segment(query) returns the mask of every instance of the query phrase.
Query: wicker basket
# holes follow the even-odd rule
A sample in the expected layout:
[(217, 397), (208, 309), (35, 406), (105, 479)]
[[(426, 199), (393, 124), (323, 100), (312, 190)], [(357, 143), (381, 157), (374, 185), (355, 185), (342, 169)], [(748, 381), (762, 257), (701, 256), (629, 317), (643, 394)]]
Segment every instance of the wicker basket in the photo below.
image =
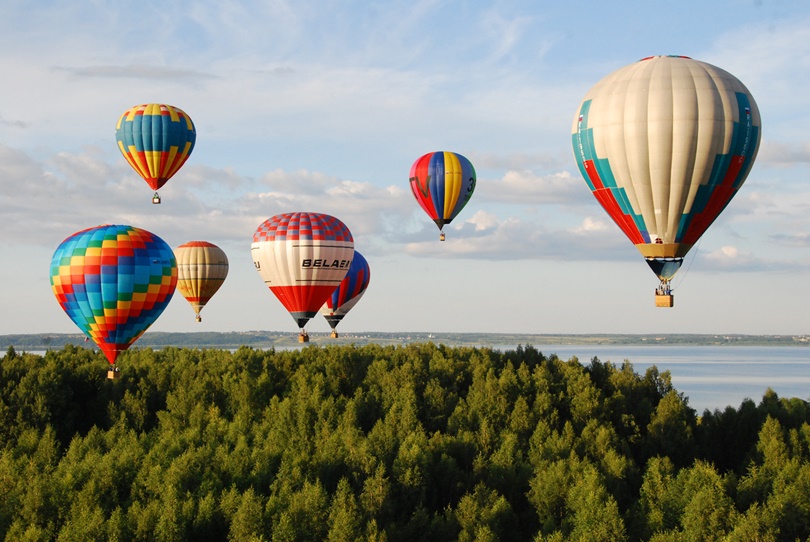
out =
[(674, 295), (670, 294), (663, 294), (665, 295), (656, 294), (655, 301), (656, 307), (674, 307)]

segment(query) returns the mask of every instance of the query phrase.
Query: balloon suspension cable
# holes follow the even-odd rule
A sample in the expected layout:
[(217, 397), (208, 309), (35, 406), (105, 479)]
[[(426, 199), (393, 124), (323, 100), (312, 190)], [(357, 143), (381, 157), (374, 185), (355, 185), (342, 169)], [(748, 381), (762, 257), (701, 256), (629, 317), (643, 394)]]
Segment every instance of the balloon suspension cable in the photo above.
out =
[(677, 286), (674, 285), (669, 288), (672, 290), (674, 290), (679, 287), (685, 278), (691, 266), (695, 259), (696, 255), (699, 250), (700, 245), (702, 241), (702, 238), (697, 240), (698, 241), (694, 248), (691, 252), (691, 258), (683, 272), (678, 274), (678, 282)]
[(161, 199), (157, 191), (156, 191), (153, 196), (152, 201), (153, 204), (159, 204), (161, 203)]
[(656, 295), (662, 296), (663, 295), (672, 295), (672, 291), (673, 289), (670, 284), (670, 280), (659, 279), (660, 281), (659, 285), (656, 289)]

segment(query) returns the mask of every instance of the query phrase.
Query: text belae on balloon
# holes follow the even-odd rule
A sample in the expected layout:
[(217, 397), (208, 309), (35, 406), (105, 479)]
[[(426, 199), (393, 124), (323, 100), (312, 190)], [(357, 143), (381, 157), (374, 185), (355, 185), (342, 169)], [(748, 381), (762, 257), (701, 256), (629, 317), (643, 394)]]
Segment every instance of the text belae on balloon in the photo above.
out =
[(339, 260), (335, 259), (331, 261), (324, 259), (303, 259), (301, 266), (303, 268), (333, 268), (342, 269), (347, 268), (351, 265), (351, 260), (345, 260), (347, 259)]

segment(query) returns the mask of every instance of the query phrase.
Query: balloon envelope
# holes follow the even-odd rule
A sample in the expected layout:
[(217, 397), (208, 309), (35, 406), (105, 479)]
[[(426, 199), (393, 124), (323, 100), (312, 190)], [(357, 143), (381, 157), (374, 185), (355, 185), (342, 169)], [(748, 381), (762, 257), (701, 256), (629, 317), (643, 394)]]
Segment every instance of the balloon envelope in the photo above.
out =
[(170, 105), (153, 103), (134, 106), (123, 113), (116, 126), (116, 138), (119, 149), (130, 165), (149, 185), (154, 190), (161, 188), (180, 168), (188, 159), (194, 147), (196, 139), (196, 128), (189, 116), (179, 108)]
[(191, 305), (197, 317), (197, 321), (201, 321), (200, 311), (220, 288), (228, 274), (229, 264), (226, 254), (217, 246), (207, 241), (192, 241), (179, 246), (174, 252), (177, 261), (178, 275), (177, 290)]
[(353, 259), (346, 275), (322, 307), (320, 311), (333, 330), (343, 318), (356, 304), (364, 294), (369, 284), (370, 278), (370, 269), (367, 261), (359, 252), (355, 250)]
[(175, 290), (177, 279), (177, 267), (171, 248), (159, 237), (145, 230), (125, 225), (103, 225), (74, 233), (58, 246), (51, 260), (51, 285), (58, 302), (71, 319), (105, 354), (110, 363), (114, 364), (118, 355), (138, 339), (163, 311), (168, 304)]
[(259, 225), (254, 235), (251, 250), (254, 265), (265, 283), (289, 312), (300, 328), (305, 326), (340, 284), (349, 269), (354, 253), (354, 245), (351, 233), (344, 223), (332, 216), (320, 213), (294, 212), (274, 216)]
[(476, 174), (473, 166), (469, 160), (463, 156), (454, 152), (442, 151), (427, 153), (415, 161), (411, 168), (409, 182), (414, 196), (422, 208), (441, 230), (445, 224), (449, 224), (465, 206), (472, 196), (476, 183)]
[(736, 194), (750, 171), (758, 150), (761, 126), (759, 110), (748, 89), (731, 74), (712, 65), (685, 57), (659, 56), (641, 60), (611, 73), (595, 85), (585, 96), (574, 117), (572, 139), (574, 154), (581, 173), (599, 203), (648, 261), (661, 280), (669, 280), (686, 254)]

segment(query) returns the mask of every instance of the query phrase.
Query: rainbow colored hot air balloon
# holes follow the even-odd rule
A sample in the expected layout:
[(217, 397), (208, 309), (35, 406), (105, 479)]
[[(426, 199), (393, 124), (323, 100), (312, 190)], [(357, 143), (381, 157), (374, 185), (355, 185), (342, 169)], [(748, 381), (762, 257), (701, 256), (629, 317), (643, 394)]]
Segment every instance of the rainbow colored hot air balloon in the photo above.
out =
[(413, 193), (420, 206), (436, 224), (440, 230), (440, 240), (444, 240), (443, 226), (450, 223), (464, 207), (470, 199), (474, 191), (476, 183), (476, 173), (470, 161), (463, 156), (454, 152), (442, 151), (425, 154), (415, 161), (411, 168), (409, 182)]
[(116, 138), (119, 149), (132, 167), (147, 183), (154, 190), (153, 203), (160, 203), (160, 197), (157, 191), (180, 169), (190, 156), (196, 142), (196, 130), (191, 118), (182, 110), (170, 105), (152, 103), (134, 106), (122, 114), (116, 126)]
[(339, 219), (325, 214), (306, 212), (294, 212), (274, 216), (260, 224), (253, 236), (251, 251), (255, 267), (267, 286), (289, 312), (301, 330), (300, 340), (305, 343), (309, 337), (303, 328), (310, 319), (317, 314), (320, 308), (340, 284), (350, 267), (354, 253), (354, 242), (350, 231)]
[(687, 253), (725, 208), (743, 184), (754, 162), (759, 146), (761, 126), (759, 110), (749, 91), (738, 79), (722, 69), (687, 57), (659, 56), (644, 59), (613, 72), (596, 84), (585, 96), (574, 117), (572, 139), (574, 155), (582, 175), (599, 203), (642, 254), (660, 281), (656, 297), (657, 306), (673, 306), (670, 281)]
[(370, 278), (370, 268), (368, 262), (359, 252), (355, 250), (353, 259), (346, 275), (320, 310), (332, 329), (331, 337), (338, 338), (336, 326), (343, 318), (356, 304), (364, 294), (369, 284)]
[(81, 331), (96, 343), (106, 356), (110, 364), (114, 365), (119, 354), (133, 344), (156, 320), (168, 304), (175, 290), (177, 279), (177, 267), (171, 248), (159, 237), (145, 230), (125, 225), (104, 225), (76, 232), (58, 246), (52, 258), (50, 268), (52, 289), (60, 305)]
[(174, 252), (177, 261), (178, 275), (177, 290), (187, 300), (194, 310), (197, 322), (201, 321), (200, 311), (220, 288), (228, 274), (229, 264), (226, 254), (220, 248), (213, 244), (205, 241), (191, 241), (178, 247)]

